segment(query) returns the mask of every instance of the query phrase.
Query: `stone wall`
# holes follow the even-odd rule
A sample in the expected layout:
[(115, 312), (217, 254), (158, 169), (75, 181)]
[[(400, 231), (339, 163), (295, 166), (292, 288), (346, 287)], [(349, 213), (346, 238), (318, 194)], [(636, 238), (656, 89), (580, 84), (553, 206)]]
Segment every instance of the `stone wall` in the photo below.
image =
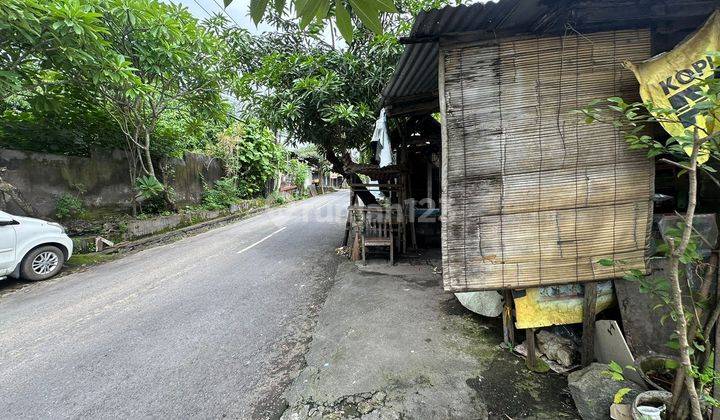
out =
[[(0, 168), (6, 168), (0, 175), (4, 180), (17, 188), (25, 200), (33, 206), (37, 217), (51, 217), (55, 214), (57, 200), (65, 193), (77, 195), (79, 185), (85, 190), (82, 199), (88, 208), (109, 208), (130, 209), (132, 192), (124, 151), (99, 151), (88, 158), (0, 149)], [(179, 205), (199, 203), (205, 183), (210, 184), (223, 176), (223, 170), (218, 161), (201, 155), (187, 154), (184, 159), (166, 159), (161, 162), (169, 185), (174, 189)], [(22, 210), (8, 198), (0, 195), (0, 209), (16, 214), (23, 214)]]

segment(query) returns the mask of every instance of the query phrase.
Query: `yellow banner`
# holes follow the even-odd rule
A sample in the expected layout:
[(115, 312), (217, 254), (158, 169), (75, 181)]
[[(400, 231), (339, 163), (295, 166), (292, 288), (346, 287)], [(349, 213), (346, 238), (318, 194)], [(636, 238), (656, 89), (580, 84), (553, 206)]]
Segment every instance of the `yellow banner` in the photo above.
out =
[[(720, 51), (720, 13), (716, 10), (700, 29), (676, 46), (672, 51), (661, 54), (639, 64), (625, 63), (626, 67), (633, 71), (640, 85), (640, 94), (644, 102), (652, 102), (655, 107), (673, 109), (675, 114), (655, 116), (669, 121), (661, 121), (662, 126), (670, 135), (678, 137), (689, 134), (692, 136), (695, 126), (702, 128), (697, 134), (702, 138), (715, 132), (717, 128), (714, 120), (708, 121), (694, 109), (695, 104), (707, 99), (701, 94), (705, 88), (702, 84), (703, 80), (714, 75), (716, 71), (713, 57), (707, 53)], [(703, 163), (709, 159), (708, 150), (701, 150), (698, 162)], [(691, 154), (693, 144), (682, 144), (686, 153)]]

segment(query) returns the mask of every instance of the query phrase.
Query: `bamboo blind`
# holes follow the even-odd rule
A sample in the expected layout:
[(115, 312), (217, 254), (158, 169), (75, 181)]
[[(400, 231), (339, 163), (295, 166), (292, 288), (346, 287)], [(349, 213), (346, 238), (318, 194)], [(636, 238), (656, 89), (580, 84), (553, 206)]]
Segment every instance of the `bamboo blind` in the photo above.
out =
[(640, 61), (650, 56), (650, 36), (648, 30), (630, 30), (547, 38), (497, 41), (491, 45), (446, 47), (442, 50), (440, 63), (441, 111), (443, 118), (443, 217), (442, 234), (444, 286), (447, 291), (465, 291), (530, 287), (614, 278), (621, 275), (620, 268), (600, 266), (598, 260), (608, 258), (625, 260), (624, 268), (645, 269), (645, 250), (652, 216), (653, 164), (642, 152), (629, 150), (621, 134), (613, 126), (598, 124), (588, 125), (574, 112), (594, 99), (615, 96), (637, 99), (637, 84), (631, 72), (620, 67), (623, 60)]

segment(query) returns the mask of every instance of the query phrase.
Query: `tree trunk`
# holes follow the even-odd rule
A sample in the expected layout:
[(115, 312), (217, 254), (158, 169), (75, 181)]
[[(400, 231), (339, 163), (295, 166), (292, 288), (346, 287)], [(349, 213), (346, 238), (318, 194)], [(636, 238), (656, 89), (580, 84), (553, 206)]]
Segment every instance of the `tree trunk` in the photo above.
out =
[[(335, 172), (341, 174), (347, 179), (349, 184), (355, 184), (362, 183), (362, 181), (356, 173), (348, 172), (342, 160), (338, 158), (332, 150), (325, 150), (325, 158), (330, 162)], [(377, 205), (378, 203), (376, 198), (370, 191), (365, 188), (359, 188), (355, 190), (357, 196), (362, 200), (365, 205)]]
[[(672, 387), (671, 391), (673, 395), (673, 405), (678, 407), (677, 415), (682, 418), (686, 417), (688, 398), (684, 388), (685, 380), (685, 372), (682, 370), (677, 370)], [(718, 255), (714, 250), (708, 262), (708, 267), (703, 277), (703, 281), (698, 296), (699, 301), (704, 301), (708, 299), (710, 290), (716, 278), (715, 274), (718, 262)], [(704, 311), (696, 309), (696, 313), (688, 325), (688, 341), (691, 342), (695, 339), (697, 328), (702, 327), (699, 323)], [(711, 330), (713, 320), (717, 311), (720, 307), (716, 301), (716, 308), (710, 315), (707, 322)], [(705, 339), (708, 340), (710, 336), (709, 331), (705, 334)], [(705, 348), (709, 348), (707, 342)]]
[(159, 161), (158, 164), (159, 171), (154, 171), (154, 162), (150, 160), (149, 166), (154, 174), (157, 173), (160, 177), (156, 177), (163, 185), (162, 198), (165, 205), (166, 209), (173, 212), (177, 212), (177, 207), (170, 194), (170, 189), (168, 184), (170, 180), (168, 178), (163, 170), (162, 166)]
[(152, 177), (157, 179), (155, 172), (151, 154), (150, 149), (150, 133), (145, 130), (145, 144), (143, 150), (145, 158), (146, 164), (146, 170), (148, 175)]
[[(689, 352), (690, 346), (688, 338), (688, 331), (679, 279), (679, 268), (680, 258), (684, 255), (691, 237), (693, 220), (695, 211), (697, 196), (697, 160), (700, 144), (696, 129), (694, 138), (693, 147), (688, 174), (689, 180), (688, 205), (685, 217), (685, 228), (679, 245), (676, 245), (673, 238), (667, 238), (670, 250), (669, 269), (672, 303), (672, 310), (677, 314), (676, 329), (679, 343), (680, 363), (683, 369), (685, 386), (690, 400), (691, 410), (691, 417), (695, 420), (702, 420), (702, 412), (699, 399), (695, 385), (694, 379), (691, 375), (692, 363)], [(674, 415), (682, 411), (679, 406), (673, 406)], [(673, 395), (673, 403), (677, 405), (680, 395)]]

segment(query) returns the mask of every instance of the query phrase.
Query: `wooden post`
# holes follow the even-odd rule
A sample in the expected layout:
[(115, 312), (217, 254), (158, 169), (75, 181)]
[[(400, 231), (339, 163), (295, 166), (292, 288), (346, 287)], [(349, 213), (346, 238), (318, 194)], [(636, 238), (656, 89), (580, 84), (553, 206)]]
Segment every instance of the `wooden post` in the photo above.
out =
[(525, 330), (526, 336), (527, 356), (526, 361), (526, 366), (531, 370), (535, 371), (537, 366), (537, 360), (535, 338), (535, 333), (534, 328), (530, 328)]
[(504, 342), (509, 348), (515, 345), (515, 332), (513, 316), (513, 305), (512, 290), (506, 290), (503, 293), (504, 295), (503, 316), (502, 314), (503, 326), (503, 334)]
[[(720, 367), (720, 327), (716, 323), (715, 327), (714, 346), (715, 344), (714, 353), (714, 368), (716, 372)], [(716, 296), (715, 305), (720, 304), (720, 285), (719, 281), (720, 270), (716, 270), (714, 278), (716, 286)], [(712, 394), (713, 398), (717, 399), (720, 398), (720, 386), (717, 382), (713, 384)], [(720, 420), (720, 408), (714, 407), (713, 406), (711, 418), (713, 420)], [(715, 261), (718, 261), (716, 254), (715, 256)]]
[(432, 170), (433, 166), (431, 162), (427, 160), (426, 164), (427, 166), (426, 170), (427, 172), (426, 176), (427, 188), (427, 195), (428, 201), (427, 208), (437, 207), (437, 205), (432, 199), (433, 195), (432, 184)]
[(594, 347), (595, 325), (597, 294), (597, 283), (595, 282), (584, 283), (583, 319), (582, 345), (581, 352), (581, 363), (583, 367), (588, 366), (594, 359)]
[(343, 246), (347, 246), (348, 244), (349, 237), (351, 228), (352, 228), (351, 223), (351, 213), (352, 212), (348, 211), (346, 219), (346, 225), (345, 229), (343, 242)]
[[(347, 246), (348, 244), (349, 236), (351, 228), (351, 213), (352, 212), (348, 211), (344, 236), (343, 242), (343, 246)], [(351, 185), (350, 203), (350, 207), (354, 205), (357, 199), (354, 190)]]

